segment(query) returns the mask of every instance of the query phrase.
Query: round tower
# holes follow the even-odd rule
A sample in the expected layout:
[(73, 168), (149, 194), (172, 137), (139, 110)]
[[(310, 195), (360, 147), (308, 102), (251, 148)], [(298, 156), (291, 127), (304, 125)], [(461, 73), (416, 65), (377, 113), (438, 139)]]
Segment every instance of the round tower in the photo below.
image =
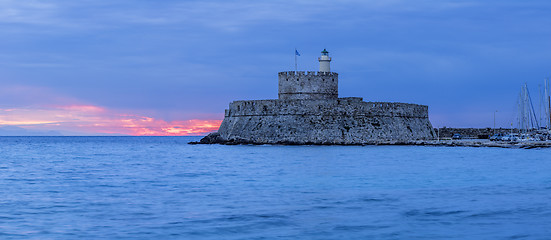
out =
[(320, 67), (319, 71), (322, 72), (330, 72), (330, 67), (331, 57), (328, 56), (328, 52), (329, 53), (325, 48), (321, 53), (322, 54), (318, 59), (320, 63)]
[(281, 72), (278, 74), (279, 82), (278, 97), (283, 100), (286, 99), (338, 99), (338, 74), (333, 72), (301, 72), (290, 71), (288, 72)]

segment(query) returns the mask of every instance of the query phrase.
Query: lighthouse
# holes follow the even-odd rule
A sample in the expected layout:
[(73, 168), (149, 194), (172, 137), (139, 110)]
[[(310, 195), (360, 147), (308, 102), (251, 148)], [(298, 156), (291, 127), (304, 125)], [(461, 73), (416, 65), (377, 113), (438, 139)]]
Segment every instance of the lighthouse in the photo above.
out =
[(319, 71), (322, 72), (330, 72), (330, 65), (331, 57), (328, 56), (328, 54), (329, 52), (325, 49), (321, 52), (322, 54), (318, 59), (320, 63), (320, 67)]

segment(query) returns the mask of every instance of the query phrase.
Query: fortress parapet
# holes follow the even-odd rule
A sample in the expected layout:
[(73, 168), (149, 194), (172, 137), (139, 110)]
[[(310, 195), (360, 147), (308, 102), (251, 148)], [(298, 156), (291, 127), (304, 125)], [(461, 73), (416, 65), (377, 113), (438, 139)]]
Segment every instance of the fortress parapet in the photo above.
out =
[(424, 139), (431, 139), (435, 137), (434, 131), (428, 119), (428, 107), (423, 105), (401, 103), (379, 102), (365, 102), (360, 98), (340, 98), (331, 100), (325, 99), (313, 100), (309, 99), (299, 100), (259, 100), (237, 101), (231, 102), (218, 132), (223, 139), (235, 142), (249, 142), (261, 144), (295, 143), (300, 144), (364, 144), (376, 140), (398, 140), (402, 141)]
[(280, 100), (297, 99), (338, 99), (338, 74), (334, 72), (320, 72), (310, 71), (306, 72), (302, 71), (294, 72), (296, 71), (289, 71), (287, 72), (279, 72), (278, 75), (279, 81), (278, 96)]

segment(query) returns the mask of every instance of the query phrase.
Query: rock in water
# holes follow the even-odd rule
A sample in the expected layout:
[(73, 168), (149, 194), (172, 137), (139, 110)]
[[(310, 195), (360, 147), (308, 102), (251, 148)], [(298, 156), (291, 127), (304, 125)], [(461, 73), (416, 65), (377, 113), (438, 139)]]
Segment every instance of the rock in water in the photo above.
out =
[(201, 139), (199, 143), (204, 144), (210, 144), (221, 143), (224, 141), (221, 141), (220, 134), (216, 132), (215, 133), (211, 133), (206, 136), (205, 137)]

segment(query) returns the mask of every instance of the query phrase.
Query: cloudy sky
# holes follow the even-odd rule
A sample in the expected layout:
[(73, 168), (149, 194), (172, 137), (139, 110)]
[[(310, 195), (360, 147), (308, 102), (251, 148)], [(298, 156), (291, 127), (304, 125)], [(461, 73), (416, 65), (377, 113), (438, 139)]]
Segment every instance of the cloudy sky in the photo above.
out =
[(523, 1), (501, 0), (472, 1), (442, 0), (352, 0), (332, 1), (288, 0), (254, 1), (203, 0), (199, 1), (175, 0), (154, 1), (136, 0), (78, 0), (0, 0), (0, 127), (33, 131), (58, 131), (65, 134), (200, 135), (216, 130), (230, 101), (248, 99), (277, 99), (277, 72), (294, 70), (294, 47), (302, 54), (298, 59), (299, 70), (317, 70), (319, 52), (326, 47), (333, 59), (332, 70), (340, 74), (339, 96), (358, 96), (367, 101), (385, 101), (415, 103), (429, 105), (430, 119), (435, 127), (492, 127), (495, 110), (498, 126), (508, 127), (514, 119), (518, 94), (522, 85), (527, 82), (537, 109), (539, 87), (551, 72), (551, 1), (543, 0)]

